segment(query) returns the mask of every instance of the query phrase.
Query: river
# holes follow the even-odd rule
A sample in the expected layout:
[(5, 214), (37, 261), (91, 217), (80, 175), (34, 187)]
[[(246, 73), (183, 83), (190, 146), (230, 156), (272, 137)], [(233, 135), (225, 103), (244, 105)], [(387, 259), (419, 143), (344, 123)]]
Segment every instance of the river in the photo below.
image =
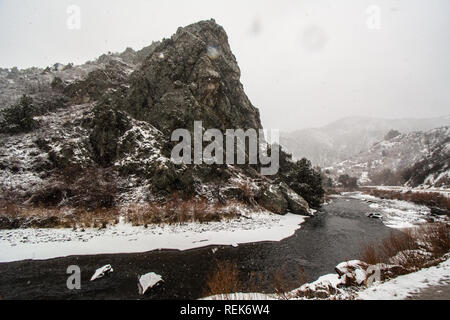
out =
[[(294, 289), (300, 278), (298, 270), (302, 268), (307, 281), (313, 281), (322, 275), (334, 272), (334, 267), (340, 262), (357, 258), (363, 246), (368, 243), (381, 240), (396, 231), (387, 227), (379, 220), (366, 217), (367, 212), (374, 212), (365, 201), (344, 197), (336, 197), (310, 218), (290, 237), (278, 242), (264, 242), (241, 244), (237, 247), (228, 246), (206, 247), (184, 251), (172, 250), (160, 250), (143, 253), (81, 256), (73, 256), (40, 261), (30, 260), (6, 263), (0, 263), (0, 299), (196, 299), (203, 296), (206, 278), (216, 267), (216, 261), (226, 261), (237, 262), (240, 280), (250, 289), (269, 292), (273, 291), (273, 274), (282, 273), (287, 283)], [(164, 283), (152, 289), (144, 297), (138, 294), (137, 282), (138, 276), (151, 271), (162, 275)], [(67, 277), (66, 270), (69, 265), (78, 265), (81, 269), (81, 290), (68, 290), (66, 284)], [(106, 264), (111, 264), (115, 271), (107, 277), (90, 283), (89, 279), (97, 268)], [(255, 273), (257, 281), (251, 284), (247, 283), (250, 275)]]

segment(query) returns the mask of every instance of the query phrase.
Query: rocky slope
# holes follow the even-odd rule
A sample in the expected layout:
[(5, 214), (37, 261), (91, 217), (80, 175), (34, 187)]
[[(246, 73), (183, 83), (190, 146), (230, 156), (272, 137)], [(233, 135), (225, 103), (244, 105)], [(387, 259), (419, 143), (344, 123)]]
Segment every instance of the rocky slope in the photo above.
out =
[(450, 125), (450, 117), (445, 117), (425, 119), (382, 119), (363, 117), (352, 117), (339, 120), (320, 128), (305, 129), (289, 133), (282, 133), (280, 139), (281, 144), (298, 159), (305, 157), (311, 160), (314, 165), (318, 165), (322, 167), (326, 167), (348, 159), (353, 156), (368, 149), (375, 143), (381, 141), (390, 130), (394, 129), (404, 133), (408, 133), (416, 131), (427, 131), (438, 127)]
[(346, 160), (325, 169), (333, 176), (336, 177), (342, 174), (346, 174), (358, 178), (359, 184), (365, 185), (382, 184), (389, 185), (406, 183), (410, 186), (426, 185), (436, 187), (448, 187), (450, 175), (450, 127), (447, 126), (430, 130), (424, 132), (420, 131), (396, 135), (376, 143), (366, 150)]
[[(177, 165), (169, 158), (174, 143), (170, 141), (171, 131), (180, 128), (192, 129), (194, 120), (203, 121), (203, 128), (232, 129), (262, 128), (258, 109), (253, 106), (245, 94), (240, 79), (240, 70), (229, 46), (226, 32), (213, 20), (201, 22), (179, 29), (172, 37), (155, 43), (139, 51), (128, 49), (124, 53), (103, 55), (95, 61), (79, 66), (56, 64), (48, 69), (0, 70), (0, 97), (2, 129), (0, 136), (0, 190), (4, 201), (32, 204), (86, 206), (90, 208), (114, 206), (121, 203), (149, 201), (163, 201), (175, 192), (185, 197), (199, 196), (223, 203), (229, 200), (257, 203), (274, 212), (283, 214), (288, 211), (309, 215), (309, 204), (287, 185), (282, 183), (280, 176), (266, 177), (259, 174), (260, 165)], [(293, 164), (287, 160), (280, 172), (286, 172)]]
[(404, 171), (404, 175), (407, 180), (405, 184), (410, 187), (425, 186), (429, 186), (443, 188), (450, 188), (450, 131), (448, 126), (446, 133), (447, 137), (441, 143), (431, 146), (430, 151), (418, 161)]

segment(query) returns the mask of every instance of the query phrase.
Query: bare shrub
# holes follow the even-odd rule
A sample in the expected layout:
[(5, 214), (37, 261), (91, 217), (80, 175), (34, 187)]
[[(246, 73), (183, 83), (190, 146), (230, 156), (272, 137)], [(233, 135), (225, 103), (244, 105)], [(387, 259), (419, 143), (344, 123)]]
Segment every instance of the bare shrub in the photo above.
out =
[(428, 246), (429, 251), (435, 256), (440, 256), (445, 254), (450, 251), (450, 229), (448, 225), (444, 223), (433, 224), (425, 225), (419, 228), (418, 232), (418, 236), (421, 241), (429, 245)]
[(384, 260), (383, 259), (377, 250), (377, 246), (374, 244), (367, 244), (362, 250), (360, 255), (362, 260), (369, 264), (376, 265), (374, 264), (380, 263)]
[(87, 210), (94, 210), (100, 208), (112, 208), (116, 205), (117, 183), (118, 178), (115, 172), (111, 169), (106, 169), (95, 167), (84, 168), (77, 166), (68, 166), (58, 172), (56, 176), (43, 188), (35, 193), (26, 203), (47, 207), (62, 206), (70, 206), (78, 208), (84, 208)]
[(283, 272), (279, 270), (274, 273), (273, 278), (273, 287), (275, 292), (279, 298), (280, 299), (284, 300), (288, 300), (287, 292), (290, 290), (289, 285)]
[(386, 263), (390, 264), (394, 263), (399, 265), (408, 270), (416, 270), (437, 262), (442, 256), (450, 251), (449, 225), (442, 223), (433, 223), (424, 225), (418, 228), (405, 230), (400, 233), (393, 233), (387, 238), (379, 242), (366, 245), (362, 250), (360, 256), (362, 260), (369, 264)]
[(238, 268), (236, 263), (227, 262), (221, 261), (222, 262), (217, 261), (216, 264), (216, 268), (208, 277), (206, 282), (206, 286), (204, 290), (204, 296), (211, 296), (221, 294), (227, 294), (232, 293), (239, 292), (241, 287), (238, 276), (239, 272)]
[(402, 232), (395, 234), (391, 233), (389, 237), (385, 239), (383, 239), (380, 247), (382, 255), (386, 258), (393, 257), (398, 253), (402, 251), (409, 250), (414, 250), (419, 248), (417, 241), (417, 239), (412, 231), (407, 229)]
[(162, 203), (157, 203), (137, 204), (131, 205), (126, 208), (126, 219), (134, 225), (161, 224), (179, 224), (189, 222), (198, 222), (202, 223), (214, 221), (219, 221), (236, 217), (238, 213), (232, 209), (234, 203), (230, 203), (223, 204), (216, 202), (209, 202), (204, 198), (199, 198), (183, 199), (179, 198), (177, 194), (173, 194), (170, 199)]
[(105, 169), (96, 167), (92, 167), (81, 169), (73, 165), (73, 167), (68, 167), (61, 172), (60, 179), (65, 184), (64, 188), (69, 190), (69, 196), (68, 201), (72, 204), (78, 207), (84, 207), (90, 209), (107, 208), (111, 208), (115, 206), (115, 199), (117, 191), (117, 174), (111, 169)]
[(76, 226), (88, 228), (90, 227), (95, 228), (105, 228), (109, 225), (113, 225), (119, 223), (119, 210), (116, 208), (96, 208), (98, 209), (91, 210), (77, 209), (73, 215), (73, 219)]
[(368, 193), (373, 196), (385, 199), (392, 199), (408, 201), (421, 205), (436, 207), (438, 207), (446, 210), (450, 210), (450, 198), (438, 193), (434, 192), (404, 192), (393, 190), (370, 189)]
[(406, 232), (392, 233), (386, 238), (382, 240), (377, 244), (371, 243), (365, 246), (360, 253), (361, 259), (365, 262), (369, 264), (388, 263), (389, 258), (396, 256), (400, 252), (407, 250), (413, 250), (418, 249), (417, 239), (413, 236), (411, 231), (406, 230)]
[(285, 267), (274, 272), (273, 277), (272, 289), (276, 294), (280, 300), (287, 300), (291, 297), (288, 294), (292, 289), (297, 288), (308, 282), (307, 281), (307, 278), (303, 268), (299, 265), (298, 270), (297, 278), (290, 278), (286, 276), (287, 272)]
[(255, 195), (254, 191), (251, 186), (248, 182), (243, 182), (238, 184), (238, 188), (240, 191), (242, 198), (242, 199), (244, 202), (245, 203), (252, 206), (256, 206), (257, 204), (255, 199)]

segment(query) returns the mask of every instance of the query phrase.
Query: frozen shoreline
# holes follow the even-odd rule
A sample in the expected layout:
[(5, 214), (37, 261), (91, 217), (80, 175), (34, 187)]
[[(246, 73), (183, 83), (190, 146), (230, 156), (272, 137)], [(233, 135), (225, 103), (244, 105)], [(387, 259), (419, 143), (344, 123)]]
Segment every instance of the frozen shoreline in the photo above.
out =
[(357, 299), (370, 300), (400, 300), (405, 299), (419, 292), (424, 289), (440, 285), (444, 283), (450, 284), (450, 259), (448, 259), (440, 264), (429, 268), (422, 269), (416, 272), (400, 276), (385, 282), (374, 285), (358, 293), (356, 297)]
[(440, 187), (442, 188), (424, 187), (418, 187), (414, 188), (401, 186), (364, 186), (361, 188), (374, 189), (388, 191), (395, 191), (404, 193), (408, 192), (417, 193), (429, 193), (438, 194), (443, 196), (450, 197), (450, 189), (448, 188)]
[[(408, 298), (415, 294), (419, 293), (423, 290), (429, 288), (445, 284), (450, 284), (450, 258), (436, 266), (425, 268), (413, 273), (402, 275), (381, 283), (376, 283), (369, 287), (356, 292), (347, 292), (344, 290), (339, 298), (343, 300), (349, 299), (366, 300), (403, 300)], [(281, 297), (275, 294), (251, 293), (234, 293), (230, 294), (222, 294), (203, 298), (199, 300), (277, 300)], [(328, 274), (307, 285), (313, 285), (327, 281), (331, 284), (335, 285), (339, 282), (337, 274)], [(291, 296), (289, 300), (311, 300), (306, 298), (297, 298)], [(286, 294), (289, 296), (296, 292), (297, 288)]]
[(162, 249), (186, 250), (213, 245), (236, 245), (246, 243), (268, 241), (279, 241), (293, 235), (307, 217), (293, 214), (281, 216), (264, 212), (247, 213), (241, 218), (218, 222), (202, 223), (190, 223), (175, 225), (139, 227), (124, 223), (102, 229), (86, 229), (85, 231), (68, 229), (28, 229), (0, 230), (0, 262), (10, 262), (30, 259), (37, 260), (49, 259), (74, 255), (84, 255), (130, 253), (136, 253)]
[[(375, 213), (380, 215), (382, 223), (391, 228), (399, 229), (415, 227), (421, 224), (426, 223), (431, 216), (431, 210), (427, 206), (421, 205), (406, 201), (400, 200), (393, 200), (383, 199), (370, 195), (359, 192), (346, 192), (341, 195), (343, 196), (363, 201), (369, 204), (370, 211), (367, 213)], [(446, 220), (443, 218), (440, 219), (435, 216), (435, 220)]]

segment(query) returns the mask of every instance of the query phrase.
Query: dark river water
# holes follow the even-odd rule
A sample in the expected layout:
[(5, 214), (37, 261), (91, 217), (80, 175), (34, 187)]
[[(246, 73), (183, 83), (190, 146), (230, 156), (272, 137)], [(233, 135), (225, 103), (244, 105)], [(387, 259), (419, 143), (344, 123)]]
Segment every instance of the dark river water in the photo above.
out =
[[(169, 250), (153, 251), (144, 253), (95, 255), (89, 256), (73, 256), (40, 261), (29, 260), (9, 263), (0, 263), (0, 299), (196, 299), (203, 296), (207, 277), (217, 267), (217, 261), (236, 262), (239, 268), (239, 276), (245, 290), (274, 292), (274, 274), (283, 275), (284, 281), (291, 290), (298, 286), (301, 277), (298, 271), (301, 266), (308, 282), (313, 281), (322, 275), (334, 272), (334, 267), (341, 262), (358, 258), (364, 245), (387, 237), (393, 230), (385, 226), (378, 220), (367, 218), (366, 213), (370, 211), (367, 203), (359, 200), (338, 197), (318, 211), (314, 217), (308, 219), (293, 236), (278, 242), (265, 242), (242, 244), (235, 248), (230, 246), (207, 247), (185, 251)], [(163, 276), (164, 283), (152, 289), (144, 296), (138, 295), (137, 276), (153, 271)], [(81, 269), (81, 290), (69, 290), (66, 285), (67, 275), (66, 270), (69, 265), (78, 265)], [(95, 270), (104, 264), (111, 264), (115, 271), (109, 276), (94, 282), (88, 281)]]

